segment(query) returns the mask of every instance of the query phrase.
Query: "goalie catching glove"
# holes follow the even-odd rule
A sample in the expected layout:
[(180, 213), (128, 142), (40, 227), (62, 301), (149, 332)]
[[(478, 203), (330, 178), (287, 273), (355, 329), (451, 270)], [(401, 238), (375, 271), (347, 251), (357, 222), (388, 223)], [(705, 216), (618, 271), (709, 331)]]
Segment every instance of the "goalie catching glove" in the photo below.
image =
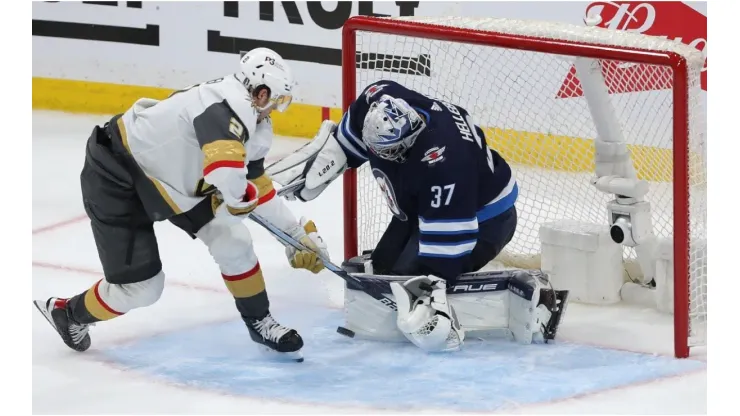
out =
[(334, 137), (334, 131), (338, 125), (330, 120), (325, 120), (313, 140), (286, 157), (267, 167), (266, 172), (274, 181), (279, 183), (283, 187), (279, 194), (289, 200), (298, 199), (305, 202), (312, 200), (319, 196), (331, 182), (341, 175), (347, 169), (347, 159), (343, 150)]
[(447, 288), (445, 280), (434, 276), (419, 276), (402, 283), (391, 281), (390, 286), (397, 303), (397, 324), (398, 328), (408, 340), (423, 350), (430, 352), (443, 352), (459, 350), (463, 343), (465, 334), (460, 325), (453, 307), (449, 304), (446, 292)]
[(291, 246), (286, 246), (286, 255), (292, 267), (304, 269), (317, 273), (325, 267), (320, 257), (329, 258), (327, 246), (319, 235), (315, 223), (301, 216), (300, 223), (300, 228), (297, 232), (289, 233), (305, 247), (309, 249), (308, 251), (304, 250), (298, 250)]

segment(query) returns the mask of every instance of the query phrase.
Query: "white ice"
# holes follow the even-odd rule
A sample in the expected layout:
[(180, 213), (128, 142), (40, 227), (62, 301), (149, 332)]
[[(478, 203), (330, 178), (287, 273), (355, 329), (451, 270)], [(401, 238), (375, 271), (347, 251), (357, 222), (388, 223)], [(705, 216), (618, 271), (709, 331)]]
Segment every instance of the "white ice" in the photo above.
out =
[[(92, 331), (94, 348), (83, 354), (75, 353), (65, 347), (41, 315), (29, 304), (29, 313), (33, 313), (33, 413), (176, 413), (180, 414), (267, 413), (356, 413), (380, 412), (384, 409), (327, 405), (309, 405), (288, 400), (272, 401), (257, 397), (236, 396), (164, 383), (106, 360), (94, 350), (181, 329), (233, 320), (235, 316), (233, 302), (204, 246), (168, 223), (157, 223), (156, 230), (167, 281), (164, 294), (158, 303), (146, 309), (135, 310), (118, 319), (98, 324)], [(107, 116), (82, 116), (36, 111), (33, 115), (33, 299), (44, 299), (50, 296), (71, 296), (84, 290), (101, 277), (99, 261), (80, 199), (79, 180), (86, 140), (94, 124), (105, 122)], [(588, 307), (572, 303), (559, 334), (561, 339), (573, 342), (668, 356), (672, 355), (672, 316), (645, 309), (623, 305), (612, 307)], [(707, 413), (707, 376), (704, 370), (687, 375), (585, 395), (562, 401), (522, 407), (516, 411), (527, 413)], [(287, 264), (280, 245), (258, 225), (250, 224), (272, 304), (314, 304), (338, 308), (341, 304), (342, 285), (340, 280), (326, 270), (317, 276), (295, 271)], [(341, 259), (343, 251), (341, 181), (337, 181), (317, 200), (309, 204), (288, 203), (295, 213), (315, 220), (335, 259)], [(268, 158), (275, 158), (304, 143), (303, 139), (279, 138)], [(692, 359), (706, 360), (705, 348), (692, 350)]]

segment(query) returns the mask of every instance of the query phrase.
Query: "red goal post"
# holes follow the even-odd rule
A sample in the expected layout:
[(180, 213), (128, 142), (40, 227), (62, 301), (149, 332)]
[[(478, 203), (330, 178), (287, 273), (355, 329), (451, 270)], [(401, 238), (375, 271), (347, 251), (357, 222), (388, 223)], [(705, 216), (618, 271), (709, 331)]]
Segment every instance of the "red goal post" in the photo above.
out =
[[(631, 33), (610, 31), (600, 28), (540, 22), (515, 21), (506, 19), (448, 17), (432, 18), (381, 18), (360, 16), (347, 19), (342, 32), (343, 111), (347, 108), (368, 83), (385, 78), (408, 80), (424, 93), (455, 95), (431, 79), (438, 73), (454, 67), (475, 88), (502, 82), (485, 69), (500, 66), (502, 58), (510, 59), (512, 72), (529, 74), (531, 78), (522, 82), (532, 84), (528, 90), (533, 94), (548, 89), (534, 77), (552, 68), (535, 68), (533, 72), (528, 72), (527, 59), (535, 63), (552, 62), (567, 73), (563, 58), (575, 57), (599, 60), (605, 68), (630, 63), (660, 70), (643, 70), (631, 80), (617, 82), (638, 84), (637, 77), (655, 77), (653, 84), (663, 84), (670, 90), (664, 104), (657, 104), (671, 121), (664, 129), (670, 137), (661, 145), (670, 159), (660, 169), (671, 184), (663, 201), (673, 210), (657, 219), (666, 223), (666, 237), (672, 239), (674, 274), (674, 342), (676, 357), (688, 357), (690, 345), (704, 345), (707, 332), (692, 331), (696, 318), (706, 320), (706, 243), (697, 241), (706, 236), (706, 161), (696, 163), (692, 154), (700, 153), (696, 146), (704, 146), (706, 134), (701, 111), (695, 108), (698, 59), (704, 60), (700, 55), (673, 42)], [(345, 258), (354, 257), (360, 250), (360, 240), (372, 227), (358, 224), (358, 210), (365, 204), (380, 204), (384, 201), (358, 195), (363, 192), (361, 173), (353, 169), (344, 173), (344, 224)], [(507, 132), (500, 140), (512, 137), (527, 146), (531, 146), (531, 136), (511, 135), (505, 121), (490, 120), (486, 135)], [(548, 218), (539, 217), (539, 209), (526, 205), (528, 225), (524, 232), (528, 238), (535, 236), (536, 227)], [(527, 195), (524, 204), (548, 200), (544, 190), (534, 189), (533, 194)], [(646, 115), (625, 116), (626, 122), (639, 119), (641, 126), (652, 126), (647, 106)], [(474, 69), (475, 59), (465, 65), (458, 63), (473, 53), (484, 69)], [(567, 186), (575, 190), (585, 186), (576, 177), (566, 180)], [(521, 245), (527, 256), (538, 246), (532, 239)], [(589, 215), (602, 215), (606, 222), (606, 208), (589, 209)], [(574, 159), (570, 170), (575, 171), (590, 163)], [(644, 162), (652, 168), (664, 162), (652, 156)], [(539, 116), (534, 110), (530, 115), (518, 115), (512, 123)], [(368, 224), (374, 224), (379, 214), (369, 214)], [(580, 123), (583, 117), (573, 112), (574, 125)], [(703, 189), (703, 201), (692, 201), (694, 194), (700, 195)], [(370, 248), (379, 235), (369, 236)], [(429, 59), (408, 58), (416, 53)], [(519, 178), (524, 191), (529, 183)], [(434, 67), (437, 61), (443, 61), (443, 67)], [(585, 125), (583, 138), (591, 127)], [(449, 60), (439, 56), (454, 54)], [(645, 131), (659, 128), (640, 127)], [(461, 106), (471, 109), (467, 102)]]

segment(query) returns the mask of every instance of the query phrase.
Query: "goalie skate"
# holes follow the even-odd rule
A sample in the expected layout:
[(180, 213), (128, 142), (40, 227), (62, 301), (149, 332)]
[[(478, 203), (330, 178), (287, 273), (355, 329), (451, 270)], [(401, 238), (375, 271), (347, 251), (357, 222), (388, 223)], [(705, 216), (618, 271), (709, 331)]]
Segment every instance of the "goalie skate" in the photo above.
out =
[(80, 352), (86, 351), (91, 345), (91, 340), (88, 332), (90, 326), (95, 324), (80, 324), (74, 321), (70, 315), (67, 306), (67, 300), (53, 297), (46, 301), (40, 300), (33, 301), (36, 307), (61, 337), (64, 343), (73, 350)]
[(550, 320), (543, 330), (543, 335), (545, 342), (551, 341), (555, 339), (559, 325), (568, 303), (568, 299), (569, 291), (563, 290), (541, 289), (539, 305), (545, 305), (552, 314)]
[(303, 346), (303, 341), (299, 334), (294, 330), (281, 325), (269, 313), (261, 319), (244, 319), (250, 334), (251, 339), (258, 344), (258, 348), (265, 356), (282, 360), (289, 360), (300, 362), (304, 360), (301, 350)]

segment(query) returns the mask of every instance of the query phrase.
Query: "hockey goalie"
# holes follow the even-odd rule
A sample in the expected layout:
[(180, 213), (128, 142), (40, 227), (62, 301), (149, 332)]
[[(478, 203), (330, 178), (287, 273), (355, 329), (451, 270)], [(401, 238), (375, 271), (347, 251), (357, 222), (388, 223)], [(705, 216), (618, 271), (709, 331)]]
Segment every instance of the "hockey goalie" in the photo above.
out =
[(425, 351), (453, 351), (461, 348), (466, 335), (505, 329), (518, 341), (527, 343), (553, 339), (567, 299), (567, 291), (553, 291), (546, 275), (536, 270), (481, 272), (482, 268), (497, 256), (511, 240), (516, 230), (518, 185), (507, 162), (487, 145), (482, 129), (476, 125), (468, 111), (457, 105), (429, 97), (393, 81), (381, 80), (367, 86), (350, 106), (338, 124), (325, 120), (313, 141), (267, 168), (268, 174), (283, 187), (280, 192), (288, 198), (309, 201), (318, 197), (328, 185), (348, 168), (356, 168), (368, 161), (393, 217), (374, 250), (344, 262), (343, 269), (374, 284), (387, 285), (399, 309), (394, 311), (356, 287), (347, 286), (345, 292), (346, 327), (357, 337), (387, 340), (407, 339)]

